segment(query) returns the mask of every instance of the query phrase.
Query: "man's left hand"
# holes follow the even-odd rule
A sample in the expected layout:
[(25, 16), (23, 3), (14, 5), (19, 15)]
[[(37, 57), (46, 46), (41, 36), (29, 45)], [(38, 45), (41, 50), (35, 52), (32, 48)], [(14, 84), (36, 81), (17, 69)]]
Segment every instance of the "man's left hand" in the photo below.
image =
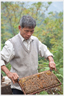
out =
[(49, 64), (49, 66), (51, 70), (55, 69), (56, 72), (56, 66), (54, 61), (50, 61)]
[(49, 64), (49, 66), (51, 70), (55, 69), (56, 72), (56, 65), (52, 56), (48, 56)]

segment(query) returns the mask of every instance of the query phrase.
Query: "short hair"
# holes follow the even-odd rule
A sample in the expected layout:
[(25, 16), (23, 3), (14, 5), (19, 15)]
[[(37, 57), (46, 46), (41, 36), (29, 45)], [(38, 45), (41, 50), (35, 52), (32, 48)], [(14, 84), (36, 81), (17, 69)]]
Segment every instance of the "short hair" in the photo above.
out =
[(20, 20), (20, 25), (23, 29), (25, 27), (31, 28), (35, 28), (36, 24), (36, 22), (34, 18), (30, 16), (26, 15), (22, 16), (22, 18)]

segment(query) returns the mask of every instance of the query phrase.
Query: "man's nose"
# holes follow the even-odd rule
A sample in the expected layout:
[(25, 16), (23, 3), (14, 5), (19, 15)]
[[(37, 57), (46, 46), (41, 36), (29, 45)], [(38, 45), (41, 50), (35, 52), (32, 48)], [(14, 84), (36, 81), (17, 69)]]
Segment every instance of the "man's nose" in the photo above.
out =
[(28, 32), (28, 36), (31, 36), (31, 32)]

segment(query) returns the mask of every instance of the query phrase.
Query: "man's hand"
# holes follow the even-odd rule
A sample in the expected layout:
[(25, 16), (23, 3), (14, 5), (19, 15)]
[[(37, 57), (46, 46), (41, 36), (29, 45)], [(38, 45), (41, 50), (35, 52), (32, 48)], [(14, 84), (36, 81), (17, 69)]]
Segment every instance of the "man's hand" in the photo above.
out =
[(15, 84), (17, 80), (19, 77), (17, 73), (14, 73), (10, 72), (8, 68), (4, 65), (2, 67), (1, 65), (1, 70), (5, 72), (7, 76), (11, 79), (14, 84)]
[(18, 73), (15, 73), (9, 72), (7, 75), (12, 81), (14, 84), (17, 83), (17, 79), (20, 77), (16, 74)]
[(56, 70), (55, 62), (54, 61), (50, 61), (49, 64), (49, 66), (51, 70), (55, 69), (56, 72)]
[(49, 64), (49, 66), (51, 70), (55, 69), (56, 72), (56, 65), (52, 57), (50, 56), (48, 56)]

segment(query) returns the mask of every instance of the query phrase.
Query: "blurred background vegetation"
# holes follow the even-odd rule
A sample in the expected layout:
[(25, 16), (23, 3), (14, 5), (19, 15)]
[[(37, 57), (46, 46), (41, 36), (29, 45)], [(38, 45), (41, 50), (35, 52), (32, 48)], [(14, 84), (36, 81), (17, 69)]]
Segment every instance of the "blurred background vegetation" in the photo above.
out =
[[(53, 71), (54, 73), (58, 78), (61, 81), (62, 85), (60, 87), (56, 87), (59, 89), (56, 91), (49, 94), (64, 94), (63, 93), (63, 12), (58, 12), (60, 13), (54, 12), (53, 11), (48, 13), (48, 15), (47, 17), (45, 13), (49, 7), (52, 3), (53, 2), (36, 2), (38, 3), (32, 2), (34, 3), (26, 2), (1, 2), (1, 50), (5, 44), (5, 41), (16, 35), (19, 31), (18, 29), (20, 18), (24, 15), (30, 15), (36, 20), (37, 26), (36, 25), (34, 33), (33, 35), (37, 37), (38, 37), (39, 40), (43, 43), (47, 45), (49, 49), (53, 54), (54, 56), (54, 60), (56, 64), (57, 72)], [(47, 70), (49, 70), (49, 65), (48, 67), (49, 62), (44, 58), (41, 58), (39, 55), (39, 64), (38, 68), (39, 72)], [(44, 91), (39, 94), (48, 94), (50, 93), (46, 91)], [(9, 62), (6, 66), (7, 66), (10, 71), (11, 66)], [(1, 71), (4, 77), (6, 74), (2, 71)]]

